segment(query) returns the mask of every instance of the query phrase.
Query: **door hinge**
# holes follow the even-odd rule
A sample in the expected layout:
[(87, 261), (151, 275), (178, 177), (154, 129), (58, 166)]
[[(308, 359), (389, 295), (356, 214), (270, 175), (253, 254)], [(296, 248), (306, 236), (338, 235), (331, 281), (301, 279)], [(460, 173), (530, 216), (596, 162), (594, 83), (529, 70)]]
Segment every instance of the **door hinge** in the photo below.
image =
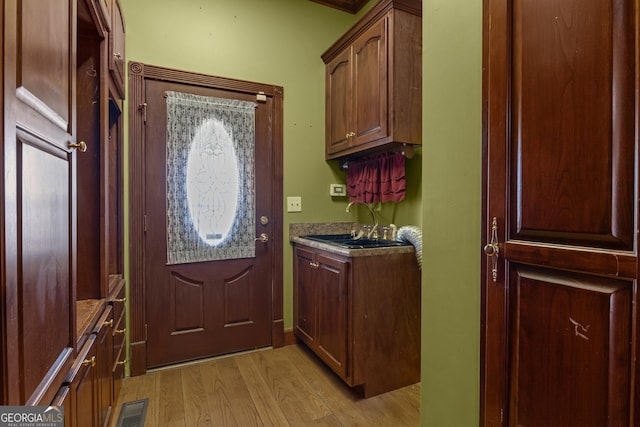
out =
[(147, 118), (147, 103), (145, 102), (141, 104), (139, 104), (138, 109), (142, 111), (143, 117), (143, 123), (146, 124)]
[(148, 340), (147, 336), (148, 337), (147, 331), (148, 327), (147, 329), (147, 325), (145, 322), (144, 329), (144, 341), (147, 341)]
[(148, 226), (147, 215), (145, 214), (143, 218), (143, 227), (145, 234), (148, 230)]

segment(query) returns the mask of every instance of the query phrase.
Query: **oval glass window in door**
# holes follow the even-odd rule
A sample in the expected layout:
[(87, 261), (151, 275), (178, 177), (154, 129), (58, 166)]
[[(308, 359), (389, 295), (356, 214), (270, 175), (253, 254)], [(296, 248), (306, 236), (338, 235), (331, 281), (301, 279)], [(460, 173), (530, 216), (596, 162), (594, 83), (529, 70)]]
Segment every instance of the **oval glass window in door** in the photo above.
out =
[(238, 204), (239, 185), (238, 170), (238, 162), (232, 137), (227, 130), (223, 122), (217, 119), (208, 119), (203, 122), (195, 133), (189, 151), (186, 170), (187, 198), (190, 216), (201, 240), (210, 246), (216, 246), (225, 241), (232, 229)]

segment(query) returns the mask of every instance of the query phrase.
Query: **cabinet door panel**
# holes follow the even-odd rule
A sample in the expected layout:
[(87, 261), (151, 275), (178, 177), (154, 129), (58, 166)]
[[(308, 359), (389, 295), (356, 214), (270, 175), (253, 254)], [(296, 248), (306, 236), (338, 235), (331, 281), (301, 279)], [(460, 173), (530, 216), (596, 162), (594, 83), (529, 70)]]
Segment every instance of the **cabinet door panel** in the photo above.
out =
[(352, 145), (360, 145), (386, 137), (388, 133), (387, 116), (387, 52), (386, 33), (387, 19), (382, 19), (374, 25), (355, 41), (353, 49), (354, 67), (353, 82), (355, 135)]
[(296, 249), (295, 266), (294, 264), (295, 275), (294, 280), (295, 284), (294, 291), (294, 330), (297, 336), (309, 345), (315, 342), (316, 330), (316, 311), (314, 279), (315, 270), (311, 266), (314, 261), (312, 252), (300, 249)]
[(58, 149), (47, 141), (38, 140), (26, 133), (18, 132), (18, 163), (23, 172), (18, 184), (21, 210), (20, 249), (21, 280), (18, 284), (19, 295), (20, 351), (22, 355), (21, 374), (24, 390), (23, 400), (35, 404), (44, 390), (40, 390), (42, 381), (56, 372), (70, 355), (74, 340), (72, 328), (73, 306), (69, 304), (73, 293), (70, 284), (70, 256), (71, 246), (70, 237), (71, 218), (68, 211), (70, 204), (70, 170), (66, 152)]
[(334, 371), (344, 378), (347, 374), (347, 338), (348, 334), (347, 325), (347, 302), (348, 298), (347, 291), (347, 273), (348, 263), (343, 261), (319, 254), (317, 258), (318, 267), (317, 272), (317, 339), (319, 355)]
[(554, 425), (600, 426), (625, 424), (629, 411), (629, 403), (631, 360), (631, 282), (515, 265), (512, 282), (514, 312), (511, 319), (512, 343), (513, 352), (509, 364), (512, 368), (510, 425), (548, 425), (551, 419)]
[(19, 42), (17, 48), (18, 67), (17, 78), (18, 94), (33, 107), (39, 109), (41, 113), (65, 129), (71, 118), (72, 59), (75, 34), (73, 30), (75, 26), (70, 19), (75, 19), (73, 1), (69, 0), (62, 0), (54, 2), (43, 2), (39, 0), (22, 0), (18, 11), (19, 29)]
[(335, 58), (326, 68), (326, 131), (327, 145), (326, 143), (327, 154), (331, 154), (336, 153), (349, 147), (350, 138), (349, 133), (353, 131), (352, 116), (353, 103), (352, 98), (352, 72), (351, 49), (347, 49)]

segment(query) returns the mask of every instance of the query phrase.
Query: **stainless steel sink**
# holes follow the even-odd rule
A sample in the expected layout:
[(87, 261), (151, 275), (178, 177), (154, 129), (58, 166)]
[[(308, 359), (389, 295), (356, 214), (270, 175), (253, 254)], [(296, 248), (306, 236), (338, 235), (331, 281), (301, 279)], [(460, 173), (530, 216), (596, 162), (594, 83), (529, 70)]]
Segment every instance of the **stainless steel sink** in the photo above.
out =
[(381, 247), (406, 246), (410, 245), (410, 243), (402, 241), (395, 241), (382, 239), (364, 238), (356, 239), (350, 234), (329, 234), (325, 235), (312, 235), (300, 236), (300, 237), (329, 244), (340, 247), (350, 249), (378, 248)]

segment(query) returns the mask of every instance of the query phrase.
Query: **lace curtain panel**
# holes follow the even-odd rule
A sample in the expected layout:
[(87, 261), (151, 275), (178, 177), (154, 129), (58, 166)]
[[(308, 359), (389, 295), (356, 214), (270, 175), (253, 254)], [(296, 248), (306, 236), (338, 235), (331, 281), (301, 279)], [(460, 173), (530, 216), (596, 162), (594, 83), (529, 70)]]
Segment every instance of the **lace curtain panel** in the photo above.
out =
[(167, 121), (167, 264), (174, 264), (255, 257), (255, 185), (254, 181), (255, 159), (255, 103), (245, 101), (202, 96), (168, 91), (166, 95)]

